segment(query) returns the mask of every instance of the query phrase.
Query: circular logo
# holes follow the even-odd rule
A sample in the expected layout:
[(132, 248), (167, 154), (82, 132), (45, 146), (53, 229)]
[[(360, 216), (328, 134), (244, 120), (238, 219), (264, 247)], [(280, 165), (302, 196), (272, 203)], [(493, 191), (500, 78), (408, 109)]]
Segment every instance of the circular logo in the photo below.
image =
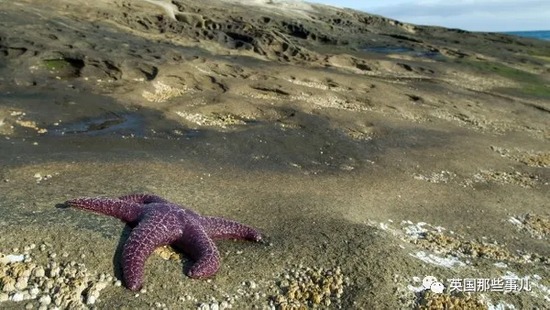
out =
[(425, 290), (430, 290), (435, 293), (439, 293), (438, 294), (443, 293), (445, 286), (434, 277), (432, 276), (426, 276), (422, 281), (422, 285)]
[(422, 281), (422, 285), (424, 288), (425, 289), (431, 289), (431, 285), (435, 282), (437, 282), (437, 278), (436, 278), (432, 276), (426, 276)]
[(440, 282), (433, 282), (430, 288), (432, 292), (440, 294), (443, 293), (444, 289), (445, 289), (444, 285)]

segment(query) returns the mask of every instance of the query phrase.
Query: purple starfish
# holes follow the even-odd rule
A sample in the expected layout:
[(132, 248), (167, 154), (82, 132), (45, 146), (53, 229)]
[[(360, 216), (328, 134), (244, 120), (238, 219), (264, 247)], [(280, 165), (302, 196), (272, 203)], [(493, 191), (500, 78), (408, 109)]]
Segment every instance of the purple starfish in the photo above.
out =
[(196, 261), (187, 274), (193, 278), (205, 278), (213, 275), (218, 271), (220, 264), (219, 253), (212, 239), (238, 239), (256, 241), (260, 241), (262, 237), (257, 230), (234, 221), (213, 217), (203, 217), (192, 211), (181, 207), (155, 195), (137, 194), (124, 196), (117, 199), (95, 198), (85, 198), (69, 200), (65, 203), (69, 206), (89, 210), (113, 216), (133, 225), (137, 225), (131, 233), (124, 247), (122, 255), (123, 273), (125, 284), (129, 289), (134, 291), (141, 288), (143, 281), (143, 271), (145, 262), (151, 253), (158, 247), (166, 245), (173, 245)]

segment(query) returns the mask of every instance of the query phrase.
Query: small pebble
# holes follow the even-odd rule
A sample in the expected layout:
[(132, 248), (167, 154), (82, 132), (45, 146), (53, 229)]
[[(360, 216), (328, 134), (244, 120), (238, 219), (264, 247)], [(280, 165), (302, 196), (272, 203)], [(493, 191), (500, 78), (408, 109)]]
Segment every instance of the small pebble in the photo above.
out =
[(87, 300), (87, 304), (90, 305), (96, 304), (95, 303), (96, 301), (96, 297), (92, 295), (93, 296), (89, 296)]
[(47, 306), (51, 304), (52, 302), (52, 297), (51, 299), (50, 295), (43, 295), (38, 301), (40, 304), (40, 306)]
[(60, 268), (59, 267), (55, 267), (50, 270), (50, 277), (53, 277), (54, 278), (58, 276), (60, 272)]
[(197, 309), (198, 310), (210, 310), (210, 306), (209, 305), (205, 303), (201, 303)]
[(15, 285), (15, 287), (19, 290), (24, 290), (28, 285), (28, 277), (20, 277)]
[(35, 287), (29, 290), (30, 297), (34, 299), (40, 292), (40, 290), (36, 287)]
[(31, 297), (28, 291), (24, 291), (22, 292), (23, 296), (23, 299), (26, 300), (30, 299)]
[(226, 301), (222, 301), (220, 304), (220, 309), (223, 310), (225, 309), (230, 308), (230, 304)]
[(52, 279), (50, 279), (46, 281), (44, 287), (48, 290), (53, 288), (55, 283), (54, 282)]
[(37, 267), (33, 270), (35, 277), (40, 278), (44, 277), (45, 275), (45, 269), (44, 271), (43, 267), (39, 266), (40, 267)]
[(24, 295), (22, 293), (18, 292), (16, 293), (15, 294), (11, 296), (11, 300), (15, 302), (18, 302), (24, 300)]

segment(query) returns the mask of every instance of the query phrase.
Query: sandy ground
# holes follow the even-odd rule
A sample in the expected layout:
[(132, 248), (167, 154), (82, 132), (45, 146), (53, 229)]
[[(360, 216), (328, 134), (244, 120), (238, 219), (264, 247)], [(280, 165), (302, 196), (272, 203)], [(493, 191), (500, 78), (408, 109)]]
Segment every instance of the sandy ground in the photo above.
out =
[[(550, 301), (550, 213), (550, 120), (550, 43), (495, 34), (480, 34), (409, 25), (353, 11), (314, 5), (255, 1), (253, 6), (231, 2), (174, 1), (170, 7), (144, 1), (13, 1), (0, 4), (0, 254), (25, 257), (23, 262), (6, 264), (0, 259), (0, 309), (69, 307), (107, 309), (217, 309), (221, 308), (294, 309), (441, 309), (452, 304), (459, 309), (544, 309)], [(136, 192), (154, 193), (205, 215), (223, 216), (254, 226), (266, 235), (266, 244), (218, 241), (223, 264), (218, 274), (209, 280), (192, 280), (183, 275), (190, 261), (171, 252), (153, 254), (147, 263), (144, 290), (135, 294), (120, 285), (120, 252), (130, 229), (114, 218), (58, 207), (67, 199), (91, 196), (113, 197)], [(451, 279), (515, 279), (532, 287), (502, 292), (488, 290), (463, 293), (451, 290)], [(434, 276), (446, 287), (441, 295), (422, 288), (423, 277)], [(30, 284), (10, 286), (22, 277)], [(43, 277), (36, 276), (38, 267), (46, 270)], [(60, 265), (62, 275), (51, 274)], [(62, 273), (78, 265), (79, 271)], [(34, 270), (28, 275), (16, 268)]]

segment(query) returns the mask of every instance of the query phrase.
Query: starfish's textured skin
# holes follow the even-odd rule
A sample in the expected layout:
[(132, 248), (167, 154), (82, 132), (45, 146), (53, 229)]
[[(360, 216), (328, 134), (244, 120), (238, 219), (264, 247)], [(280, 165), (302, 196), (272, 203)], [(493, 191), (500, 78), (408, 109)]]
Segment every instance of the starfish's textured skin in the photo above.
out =
[(212, 239), (236, 239), (256, 241), (260, 241), (262, 237), (257, 230), (237, 222), (215, 217), (203, 217), (192, 211), (181, 207), (155, 195), (141, 194), (121, 196), (117, 199), (97, 198), (83, 198), (70, 200), (65, 203), (69, 206), (84, 209), (113, 216), (135, 226), (124, 246), (122, 257), (123, 273), (125, 285), (131, 290), (139, 290), (142, 286), (144, 265), (150, 254), (158, 247), (166, 245), (173, 245), (191, 257), (195, 262), (187, 274), (193, 278), (205, 278), (213, 275), (218, 271), (220, 264), (219, 253)]

